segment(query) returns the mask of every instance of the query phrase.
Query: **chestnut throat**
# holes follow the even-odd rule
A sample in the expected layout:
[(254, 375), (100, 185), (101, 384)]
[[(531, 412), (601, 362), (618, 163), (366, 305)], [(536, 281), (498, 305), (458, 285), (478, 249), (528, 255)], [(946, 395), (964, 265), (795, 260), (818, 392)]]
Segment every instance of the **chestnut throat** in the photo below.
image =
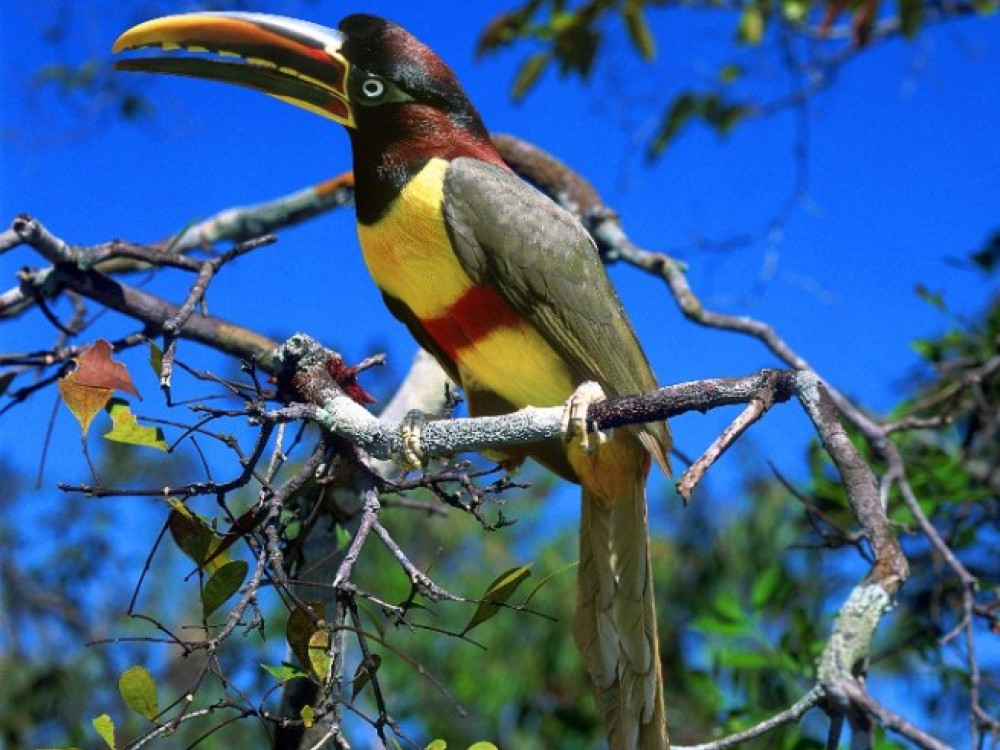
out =
[(507, 167), (493, 145), (477, 114), (456, 115), (422, 104), (408, 103), (371, 110), (368, 117), (359, 118), (358, 127), (349, 131), (352, 144), (356, 211), (359, 224), (374, 225), (385, 214), (404, 187), (433, 158), (442, 158), (449, 161), (462, 157), (469, 157)]

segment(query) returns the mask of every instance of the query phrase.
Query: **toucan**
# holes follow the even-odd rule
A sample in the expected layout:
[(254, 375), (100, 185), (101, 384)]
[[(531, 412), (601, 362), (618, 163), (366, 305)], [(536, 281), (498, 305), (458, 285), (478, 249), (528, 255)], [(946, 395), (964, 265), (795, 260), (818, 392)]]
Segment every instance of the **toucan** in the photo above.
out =
[[(523, 409), (572, 403), (577, 393), (623, 396), (656, 390), (658, 383), (587, 231), (569, 212), (516, 176), (499, 155), (482, 120), (452, 71), (431, 49), (399, 25), (365, 13), (347, 16), (336, 30), (292, 18), (245, 12), (207, 12), (160, 17), (129, 29), (114, 43), (114, 52), (149, 47), (190, 53), (126, 59), (116, 65), (123, 70), (177, 74), (248, 86), (346, 125), (352, 146), (357, 224), (363, 258), (390, 311), (463, 389), (471, 415), (496, 415)], [(586, 435), (504, 450), (502, 461), (511, 468), (529, 457), (582, 488), (580, 555), (573, 633), (591, 682), (609, 743), (613, 749), (668, 748), (651, 569), (645, 489), (652, 460), (669, 473), (670, 433), (665, 421), (618, 429), (599, 445), (582, 449)]]

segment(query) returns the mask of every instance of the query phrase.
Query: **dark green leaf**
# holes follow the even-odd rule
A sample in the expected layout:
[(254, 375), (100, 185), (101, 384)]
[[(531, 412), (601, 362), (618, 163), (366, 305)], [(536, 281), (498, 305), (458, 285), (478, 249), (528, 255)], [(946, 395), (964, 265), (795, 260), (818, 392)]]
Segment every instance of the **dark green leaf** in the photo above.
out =
[(642, 57), (648, 61), (653, 60), (656, 55), (656, 47), (654, 38), (643, 13), (643, 6), (638, 2), (630, 2), (625, 5), (622, 12), (631, 41)]
[(922, 284), (917, 284), (915, 288), (915, 292), (920, 299), (929, 304), (936, 309), (940, 311), (946, 311), (946, 306), (944, 296), (941, 292), (933, 292)]
[[(195, 514), (175, 498), (169, 498), (168, 502), (173, 509), (168, 519), (168, 526), (175, 544), (193, 561), (200, 567), (204, 566), (207, 572), (213, 573), (229, 561), (228, 551), (212, 557), (215, 550), (222, 541), (201, 517)], [(211, 562), (205, 562), (211, 557)]]
[(900, 28), (905, 37), (912, 39), (917, 35), (923, 23), (923, 11), (924, 7), (923, 0), (898, 0), (898, 8)]
[(382, 661), (380, 654), (372, 653), (370, 662), (363, 660), (358, 666), (355, 671), (352, 692), (352, 700), (356, 698), (358, 695), (377, 673)]
[(515, 101), (519, 101), (524, 98), (528, 91), (536, 85), (540, 77), (551, 61), (551, 54), (546, 51), (539, 51), (528, 57), (521, 65), (516, 76), (512, 91), (512, 96)]
[(649, 145), (647, 156), (652, 159), (660, 155), (679, 133), (699, 111), (700, 101), (697, 95), (691, 92), (685, 92), (674, 99), (660, 128)]
[(233, 560), (224, 564), (213, 573), (205, 583), (202, 593), (203, 616), (208, 617), (213, 613), (233, 595), (237, 592), (242, 585), (247, 575), (249, 568), (248, 562), (241, 560)]
[(478, 608), (469, 622), (460, 633), (464, 635), (480, 624), (492, 618), (513, 595), (517, 589), (530, 575), (531, 563), (513, 568), (503, 573), (494, 580), (486, 590), (481, 598)]
[(290, 614), (286, 627), (286, 639), (291, 649), (302, 665), (313, 673), (320, 681), (325, 680), (329, 670), (330, 661), (329, 652), (331, 641), (330, 633), (322, 626), (325, 616), (325, 608), (321, 602), (313, 602), (308, 604), (311, 613), (295, 607)]
[(743, 69), (741, 65), (734, 63), (730, 63), (722, 66), (719, 70), (718, 75), (719, 81), (724, 84), (733, 84), (742, 78), (743, 74)]
[(975, 252), (970, 255), (970, 259), (976, 267), (985, 272), (992, 273), (1000, 267), (1000, 232), (996, 232), (992, 236), (981, 250)]

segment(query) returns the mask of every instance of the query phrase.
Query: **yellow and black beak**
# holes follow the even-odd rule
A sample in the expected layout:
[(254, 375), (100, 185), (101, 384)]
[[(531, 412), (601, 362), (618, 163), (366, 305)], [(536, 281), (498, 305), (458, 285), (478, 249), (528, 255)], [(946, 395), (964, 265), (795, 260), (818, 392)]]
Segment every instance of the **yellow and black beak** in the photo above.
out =
[[(341, 51), (345, 36), (339, 31), (296, 19), (266, 14), (235, 12), (204, 12), (169, 16), (151, 20), (127, 30), (114, 42), (113, 53), (155, 46), (169, 52), (178, 50), (194, 54), (187, 56), (164, 56), (144, 57), (118, 61), (115, 65), (118, 70), (164, 73), (225, 82), (253, 88), (351, 127), (356, 126), (347, 87), (350, 66)], [(223, 61), (198, 54), (235, 58), (239, 60)]]

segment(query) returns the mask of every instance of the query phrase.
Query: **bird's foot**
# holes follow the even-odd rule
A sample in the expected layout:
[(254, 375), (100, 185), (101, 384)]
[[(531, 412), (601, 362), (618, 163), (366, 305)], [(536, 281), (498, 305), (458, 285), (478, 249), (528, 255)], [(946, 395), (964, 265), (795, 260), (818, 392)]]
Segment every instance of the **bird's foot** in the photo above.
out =
[(593, 441), (588, 431), (587, 412), (591, 405), (606, 400), (607, 397), (603, 389), (596, 381), (586, 381), (580, 385), (565, 403), (562, 421), (561, 430), (564, 440), (568, 443), (576, 438), (580, 439), (580, 447), (587, 453), (591, 453), (608, 440), (608, 436), (602, 431), (594, 428)]
[(405, 470), (415, 470), (423, 468), (427, 462), (420, 444), (420, 439), (422, 430), (427, 421), (426, 415), (418, 410), (411, 410), (403, 418), (400, 424), (401, 452), (401, 461)]

